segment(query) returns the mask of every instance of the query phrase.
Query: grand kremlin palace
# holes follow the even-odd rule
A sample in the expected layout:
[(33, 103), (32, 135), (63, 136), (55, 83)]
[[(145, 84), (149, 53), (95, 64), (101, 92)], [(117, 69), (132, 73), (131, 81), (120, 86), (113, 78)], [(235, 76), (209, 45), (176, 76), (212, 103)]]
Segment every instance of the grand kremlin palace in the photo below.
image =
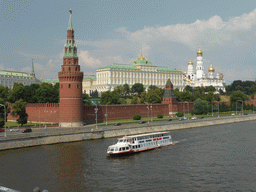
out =
[(144, 58), (141, 53), (141, 56), (131, 64), (114, 64), (103, 67), (96, 70), (96, 77), (85, 77), (83, 83), (83, 92), (88, 94), (92, 91), (96, 90), (100, 93), (110, 90), (113, 91), (117, 86), (127, 84), (131, 87), (136, 83), (140, 83), (144, 85), (147, 91), (150, 85), (154, 85), (160, 88), (164, 88), (165, 84), (169, 77), (175, 88), (177, 88), (181, 91), (183, 88), (183, 75), (182, 71), (165, 67), (158, 67), (154, 65), (149, 61)]

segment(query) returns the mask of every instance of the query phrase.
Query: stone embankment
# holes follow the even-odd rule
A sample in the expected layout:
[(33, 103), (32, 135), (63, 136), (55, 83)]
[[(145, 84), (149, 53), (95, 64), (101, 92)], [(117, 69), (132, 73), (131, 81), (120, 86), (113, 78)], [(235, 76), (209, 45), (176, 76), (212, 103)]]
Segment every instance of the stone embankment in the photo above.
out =
[(68, 128), (54, 128), (42, 129), (40, 132), (40, 129), (36, 130), (31, 134), (19, 134), (12, 136), (11, 135), (6, 138), (0, 138), (0, 150), (4, 150), (18, 148), (34, 146), (51, 144), (80, 141), (93, 139), (97, 139), (115, 137), (120, 137), (126, 135), (142, 134), (146, 133), (164, 131), (170, 131), (184, 129), (195, 128), (209, 126), (246, 121), (256, 120), (256, 115), (247, 115), (245, 116), (226, 117), (214, 118), (209, 118), (197, 120), (181, 121), (174, 121), (166, 123), (160, 123), (154, 122), (154, 124), (144, 125), (142, 126), (138, 124), (117, 126), (119, 127), (114, 126), (98, 127), (98, 129), (95, 129), (95, 125), (92, 127), (84, 127), (72, 129)]

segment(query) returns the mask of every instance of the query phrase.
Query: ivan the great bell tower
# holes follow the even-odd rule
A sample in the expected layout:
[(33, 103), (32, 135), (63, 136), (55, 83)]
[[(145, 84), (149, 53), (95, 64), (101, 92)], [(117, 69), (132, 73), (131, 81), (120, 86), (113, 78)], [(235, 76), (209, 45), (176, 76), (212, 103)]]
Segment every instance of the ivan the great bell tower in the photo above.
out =
[(72, 10), (68, 10), (70, 11), (69, 26), (67, 30), (67, 41), (65, 47), (65, 51), (63, 59), (63, 64), (61, 67), (61, 72), (58, 73), (59, 81), (59, 97), (60, 101), (59, 106), (59, 113), (60, 123), (59, 121), (61, 127), (78, 127), (82, 125), (83, 119), (83, 111), (82, 90), (83, 72), (80, 71), (80, 65), (78, 65), (77, 47), (75, 43), (74, 36), (74, 31), (72, 23)]

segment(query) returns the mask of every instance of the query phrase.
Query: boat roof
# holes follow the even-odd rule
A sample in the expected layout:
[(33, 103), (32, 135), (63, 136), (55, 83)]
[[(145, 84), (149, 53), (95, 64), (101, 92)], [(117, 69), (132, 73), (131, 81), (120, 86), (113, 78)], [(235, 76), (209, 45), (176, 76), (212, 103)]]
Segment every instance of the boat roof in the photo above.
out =
[(128, 139), (136, 137), (146, 136), (151, 135), (159, 134), (170, 133), (168, 132), (157, 132), (153, 133), (143, 134), (137, 135), (125, 136), (122, 138), (119, 139)]

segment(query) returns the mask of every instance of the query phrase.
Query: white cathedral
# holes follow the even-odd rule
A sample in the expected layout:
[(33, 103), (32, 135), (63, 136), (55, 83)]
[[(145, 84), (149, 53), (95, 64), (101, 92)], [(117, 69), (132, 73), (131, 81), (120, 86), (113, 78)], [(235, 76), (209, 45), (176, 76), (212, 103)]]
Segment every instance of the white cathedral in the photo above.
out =
[(188, 68), (187, 72), (184, 73), (183, 79), (184, 83), (184, 87), (188, 85), (192, 87), (200, 87), (211, 86), (215, 87), (216, 91), (216, 93), (219, 93), (221, 89), (224, 92), (226, 92), (225, 87), (225, 82), (223, 78), (223, 73), (220, 73), (214, 74), (215, 70), (212, 65), (208, 68), (208, 75), (205, 74), (204, 69), (203, 63), (203, 59), (202, 57), (203, 53), (200, 49), (200, 46), (199, 49), (197, 52), (197, 61), (196, 72), (194, 72), (193, 62), (191, 60), (188, 64)]

